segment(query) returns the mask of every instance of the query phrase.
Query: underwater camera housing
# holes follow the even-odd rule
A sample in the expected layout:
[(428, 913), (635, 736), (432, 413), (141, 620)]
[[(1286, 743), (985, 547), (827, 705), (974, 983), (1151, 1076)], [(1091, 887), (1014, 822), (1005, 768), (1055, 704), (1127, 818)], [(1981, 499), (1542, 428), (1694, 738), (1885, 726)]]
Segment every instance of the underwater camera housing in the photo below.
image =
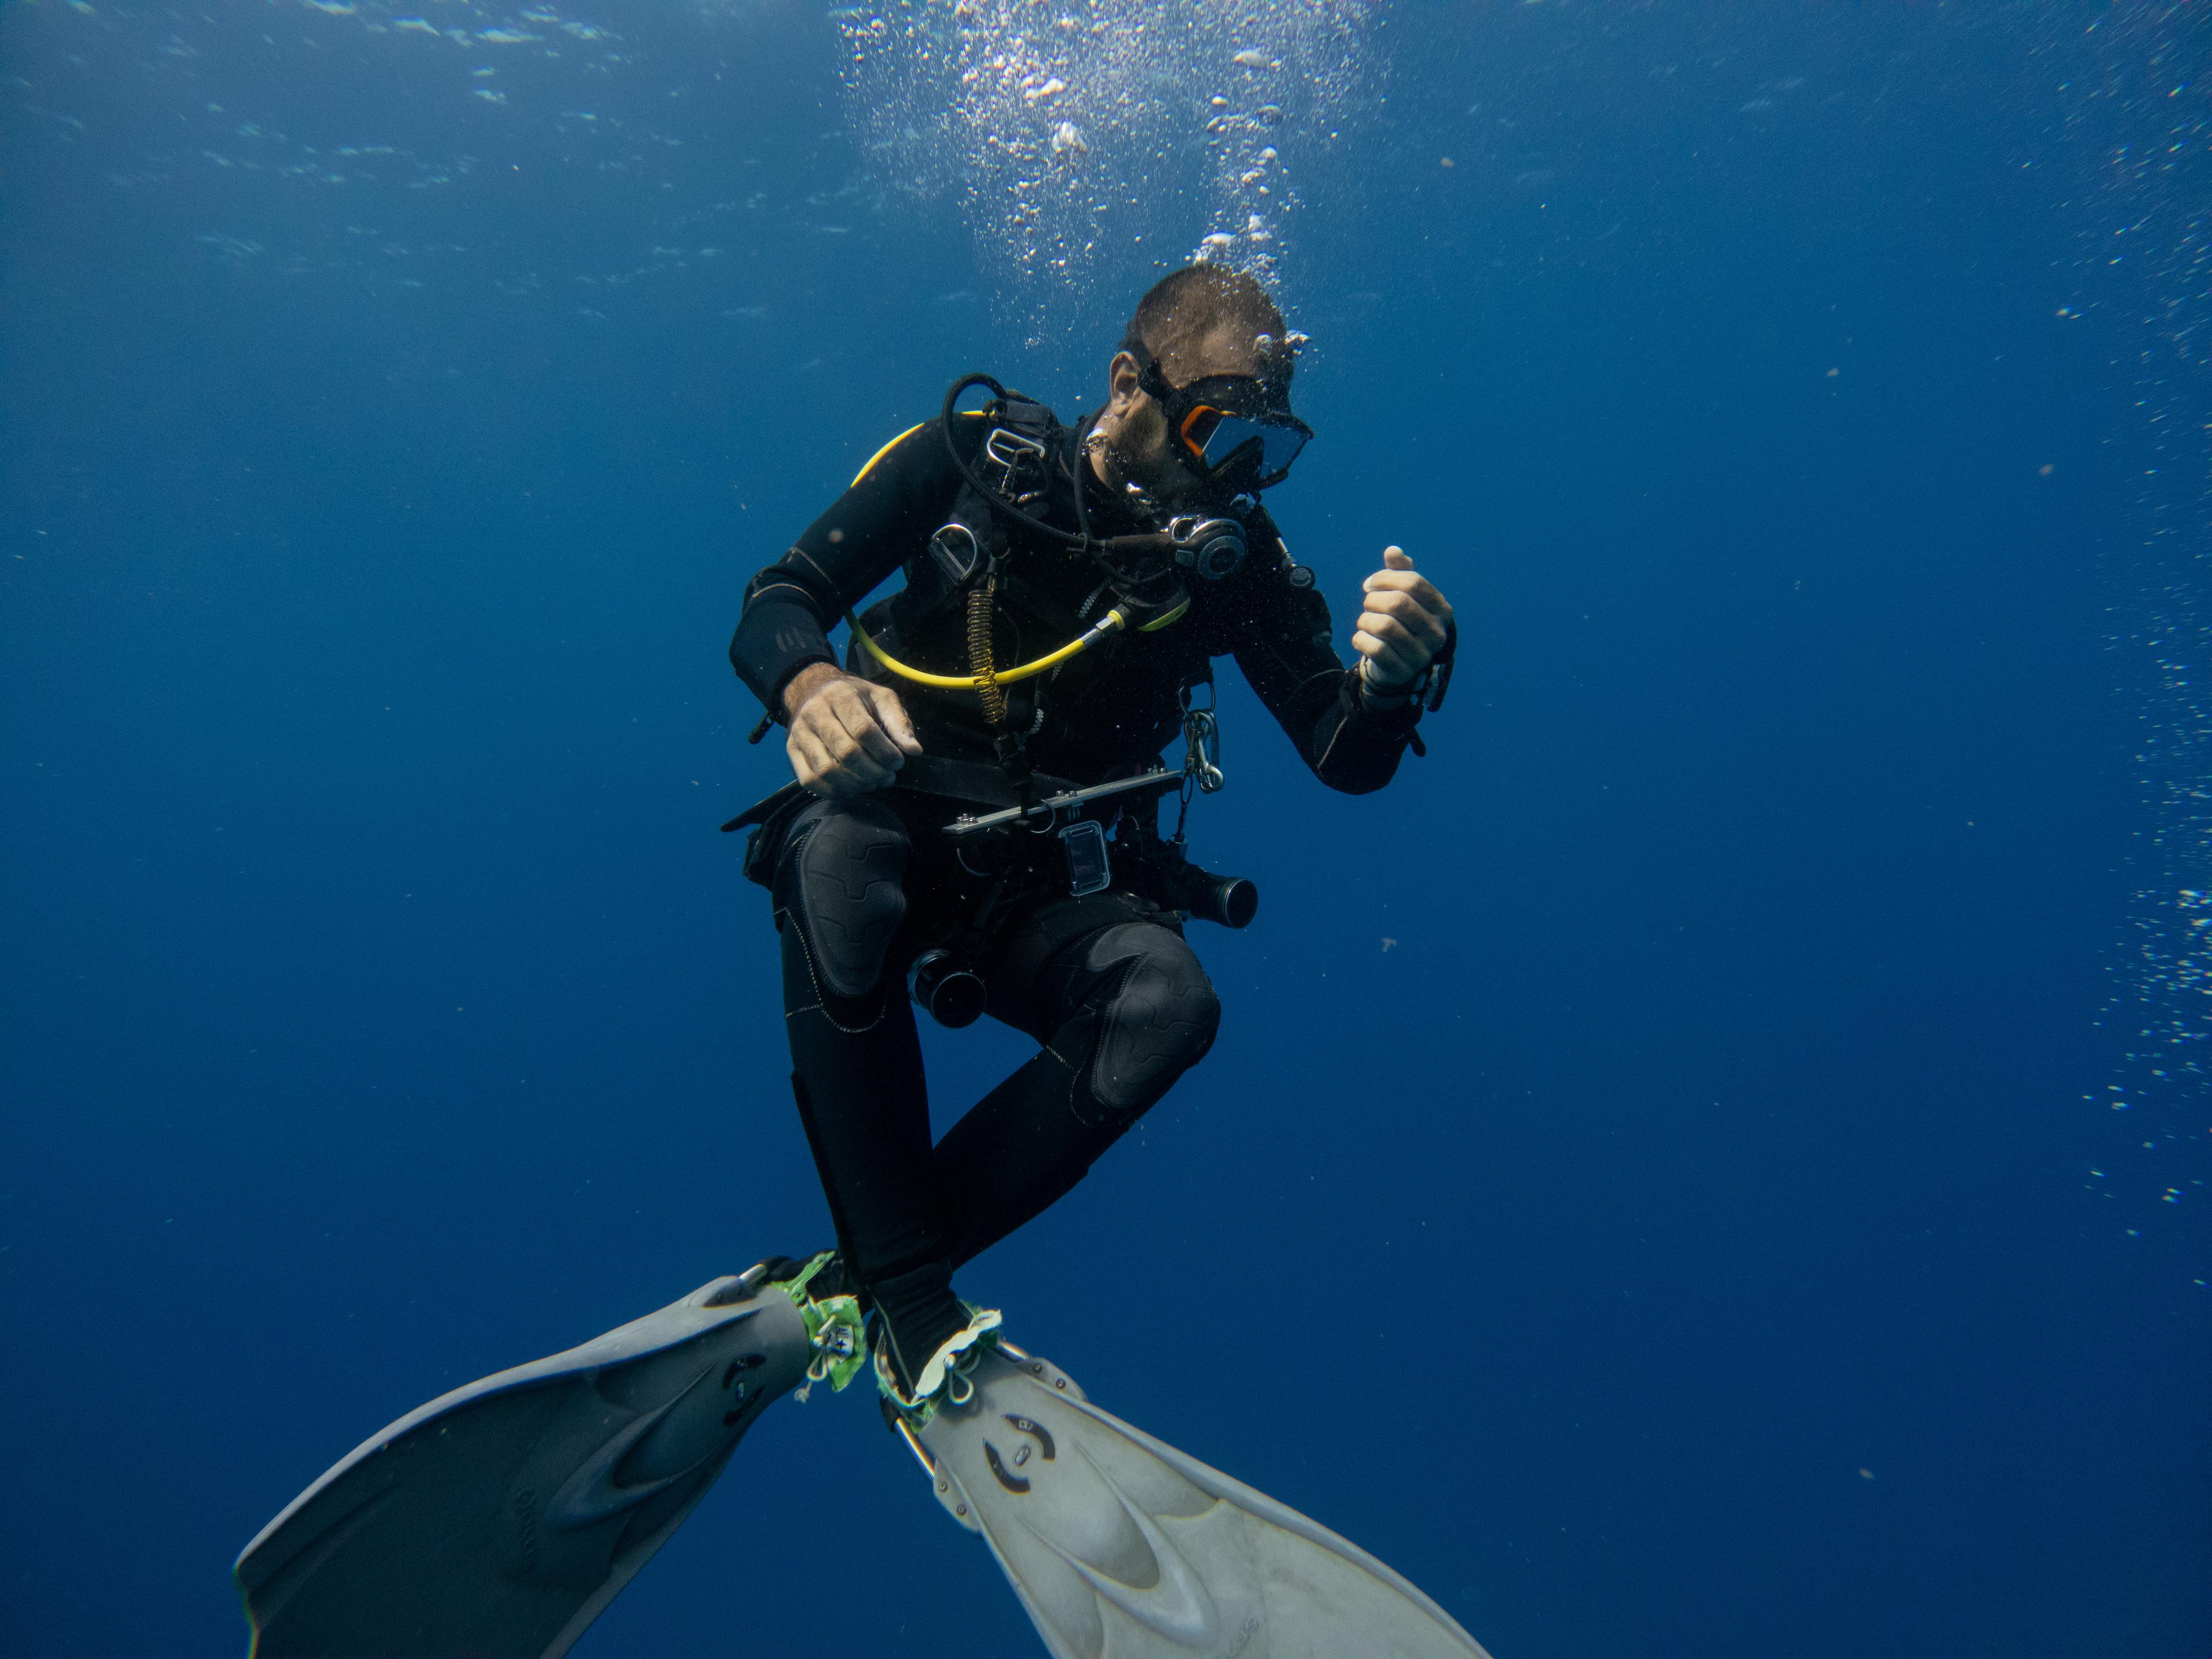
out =
[(1173, 906), (1199, 919), (1240, 931), (1255, 921), (1260, 902), (1257, 885), (1247, 878), (1217, 874), (1187, 862), (1165, 867), (1160, 872), (1164, 896)]
[(1132, 863), (1135, 885), (1148, 897), (1197, 919), (1238, 931), (1249, 927), (1255, 918), (1261, 897), (1256, 884), (1246, 878), (1218, 874), (1188, 860), (1176, 842), (1150, 840)]
[(972, 970), (960, 966), (948, 950), (938, 946), (916, 956), (907, 974), (910, 998), (942, 1026), (959, 1030), (975, 1023), (985, 1011), (987, 994), (983, 980)]

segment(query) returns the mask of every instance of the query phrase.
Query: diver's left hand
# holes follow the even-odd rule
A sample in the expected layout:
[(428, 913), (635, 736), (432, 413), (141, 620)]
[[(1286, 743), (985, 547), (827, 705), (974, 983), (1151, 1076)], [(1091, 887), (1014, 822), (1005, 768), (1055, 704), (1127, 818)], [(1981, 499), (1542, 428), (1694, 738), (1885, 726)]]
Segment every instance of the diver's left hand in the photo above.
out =
[(1387, 707), (1401, 702), (1412, 684), (1444, 648), (1450, 637), (1453, 608), (1427, 580), (1415, 572), (1412, 559), (1394, 544), (1384, 549), (1384, 568), (1368, 577), (1364, 584), (1362, 608), (1352, 638), (1353, 646), (1364, 660), (1370, 700)]

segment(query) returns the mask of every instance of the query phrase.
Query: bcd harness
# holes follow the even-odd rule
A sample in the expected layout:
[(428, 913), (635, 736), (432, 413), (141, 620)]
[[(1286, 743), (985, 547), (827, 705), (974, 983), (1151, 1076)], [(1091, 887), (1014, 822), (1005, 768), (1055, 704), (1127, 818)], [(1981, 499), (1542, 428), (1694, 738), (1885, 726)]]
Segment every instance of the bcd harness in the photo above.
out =
[[(1162, 842), (1158, 831), (1158, 798), (1180, 789), (1185, 814), (1194, 790), (1212, 793), (1224, 783), (1211, 695), (1200, 705), (1194, 692), (1212, 681), (1205, 669), (1188, 676), (1179, 690), (1187, 754), (1180, 774), (1156, 766), (1135, 775), (1080, 788), (1041, 782), (1028, 763), (1025, 732), (1010, 720), (1004, 686), (1041, 676), (1121, 631), (1158, 632), (1181, 619), (1191, 605), (1177, 566), (1217, 578), (1240, 567), (1247, 547), (1241, 525), (1224, 521), (1194, 538), (1200, 520), (1173, 523), (1167, 533), (1094, 541), (1081, 505), (1082, 433), (1067, 452), (1067, 483), (1078, 497), (1079, 538), (1070, 539), (1033, 514), (1053, 488), (1062, 430), (1048, 407), (978, 376), (957, 382), (946, 398), (942, 429), (963, 483), (951, 514), (908, 568), (902, 607), (909, 623), (961, 606), (969, 673), (933, 673), (899, 660), (876, 641), (850, 608), (845, 617), (859, 647), (889, 672), (916, 684), (976, 695), (1014, 803), (989, 811), (961, 813), (942, 833), (963, 849), (986, 837), (1020, 830), (1058, 838), (1070, 896), (1083, 896), (1112, 886), (1115, 873), (1105, 830), (1110, 821), (1124, 823), (1122, 851), (1145, 866), (1125, 875), (1169, 873), (1175, 892), (1162, 898), (1241, 926), (1256, 907), (1256, 890), (1240, 883), (1226, 902), (1208, 899), (1216, 878), (1188, 895), (1172, 878), (1187, 869), (1180, 820), (1173, 843)], [(1094, 599), (1115, 594), (1103, 616), (1073, 640), (1032, 660), (1002, 669), (996, 663), (992, 617), (1003, 589), (1017, 578), (1008, 523), (1073, 541), (1109, 573)], [(958, 974), (1019, 884), (1001, 878), (950, 949), (918, 966), (911, 984), (918, 1000), (941, 1014), (939, 981)], [(952, 441), (955, 419), (990, 421), (971, 466)], [(997, 394), (987, 410), (963, 416), (954, 408), (961, 391), (980, 382)], [(1132, 578), (1126, 566), (1132, 557), (1166, 552), (1164, 568)]]
[[(940, 430), (963, 483), (949, 519), (933, 533), (922, 554), (908, 560), (902, 609), (910, 619), (939, 614), (956, 601), (964, 606), (967, 673), (941, 673), (907, 664), (888, 652), (848, 607), (844, 617), (860, 648), (891, 675), (933, 689), (975, 693), (992, 736), (995, 757), (1026, 805), (1033, 797), (1024, 733), (1012, 727), (1003, 687), (1040, 676), (1123, 631), (1158, 632), (1181, 619), (1191, 605), (1182, 573), (1218, 580), (1241, 567), (1248, 547), (1243, 526), (1233, 519), (1187, 515), (1170, 520), (1165, 530), (1101, 539), (1090, 534), (1080, 471), (1088, 423), (1079, 428), (1066, 470), (1079, 528), (1064, 532), (1032, 513), (1054, 483), (1054, 450), (1062, 430), (1048, 407), (978, 374), (955, 381), (944, 402)], [(1105, 572), (1114, 601), (1096, 623), (1056, 649), (1016, 666), (998, 666), (993, 635), (994, 609), (1012, 574), (1008, 521), (1090, 556)], [(962, 454), (953, 434), (961, 418), (991, 422), (973, 462)], [(995, 394), (988, 408), (963, 415), (956, 409), (961, 393), (980, 384)], [(1135, 560), (1152, 566), (1132, 572)]]
[[(944, 398), (939, 430), (963, 482), (951, 514), (920, 552), (906, 559), (899, 609), (906, 625), (961, 607), (968, 672), (947, 674), (918, 667), (891, 655), (848, 606), (843, 615), (857, 646), (890, 675), (933, 690), (975, 693), (991, 734), (997, 767), (917, 756), (902, 769), (902, 783), (990, 808), (959, 813), (941, 832), (958, 848), (1022, 831), (1060, 841), (1070, 894), (1081, 897), (1114, 884), (1105, 827), (1119, 821), (1115, 851), (1125, 854), (1125, 881), (1158, 903), (1236, 928), (1248, 925), (1257, 910), (1257, 890), (1249, 880), (1211, 873), (1188, 860), (1184, 825), (1192, 799), (1224, 786), (1209, 662), (1186, 671), (1178, 693), (1186, 756), (1178, 771), (1156, 765), (1134, 775), (1082, 787), (1034, 774), (1002, 688), (1044, 675), (1121, 632), (1157, 633), (1182, 619), (1192, 605), (1185, 577), (1217, 580), (1243, 568), (1249, 543), (1238, 518), (1183, 515), (1159, 531), (1098, 538), (1090, 532), (1082, 471), (1091, 421), (1080, 422), (1070, 445), (1049, 408), (980, 373), (956, 380)], [(1001, 594), (1019, 580), (1008, 523), (1095, 561), (1106, 577), (1083, 611), (1110, 592), (1113, 603), (1077, 636), (1030, 662), (997, 666), (993, 614)], [(1023, 885), (1008, 867), (953, 939), (918, 956), (908, 973), (913, 998), (947, 1024), (964, 1024), (981, 1012), (981, 984), (966, 965)], [(794, 781), (722, 827), (727, 831), (760, 823), (773, 841), (808, 793)], [(1055, 448), (1065, 452), (1079, 529), (1066, 532), (1033, 513), (1056, 483)], [(1449, 672), (1449, 649), (1410, 692), (1429, 709), (1440, 706)], [(965, 419), (991, 422), (972, 462), (954, 441), (955, 424)], [(747, 871), (763, 881), (772, 848), (757, 837), (748, 848)], [(1173, 836), (1159, 833), (1159, 801), (1176, 792), (1181, 805)], [(983, 410), (958, 411), (961, 393), (980, 384), (994, 395)], [(886, 453), (921, 428), (910, 428), (872, 458), (855, 483)], [(1239, 496), (1231, 512), (1250, 513), (1255, 502)]]

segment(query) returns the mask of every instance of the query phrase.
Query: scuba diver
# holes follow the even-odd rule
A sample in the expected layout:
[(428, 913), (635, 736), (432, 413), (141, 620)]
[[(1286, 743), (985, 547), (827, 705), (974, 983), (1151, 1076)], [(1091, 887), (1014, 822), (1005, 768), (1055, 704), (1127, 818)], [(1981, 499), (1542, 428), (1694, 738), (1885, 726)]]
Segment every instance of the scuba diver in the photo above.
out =
[[(1396, 548), (1365, 583), (1351, 673), (1334, 652), (1329, 611), (1310, 569), (1293, 562), (1259, 497), (1285, 479), (1311, 433), (1289, 406), (1296, 343), (1261, 284), (1224, 266), (1201, 263), (1172, 272), (1146, 293), (1109, 368), (1104, 408), (1072, 428), (981, 374), (955, 383), (939, 416), (882, 448), (788, 552), (751, 580), (730, 654), (739, 677), (781, 723), (799, 788), (755, 834), (747, 867), (774, 889), (795, 1093), (837, 1233), (842, 1272), (875, 1310), (878, 1340), (896, 1385), (908, 1393), (974, 1319), (951, 1288), (955, 1270), (1054, 1202), (1209, 1049), (1220, 1007), (1181, 923), (1186, 913), (1236, 925), (1250, 920), (1250, 884), (1205, 876), (1158, 828), (1160, 751), (1182, 729), (1194, 782), (1215, 782), (1205, 754), (1213, 658), (1229, 654), (1322, 782), (1358, 794), (1388, 783), (1451, 660), (1452, 610)], [(957, 1024), (985, 1012), (1034, 1037), (1041, 1049), (933, 1146), (913, 1002)], [(1121, 781), (1138, 784), (1044, 813), (1036, 801)], [(1019, 814), (995, 833), (960, 834), (959, 815)], [(838, 667), (827, 634), (841, 617), (853, 619), (848, 666)], [(853, 607), (899, 569), (903, 588), (858, 618)], [(971, 384), (995, 393), (989, 408), (965, 415), (956, 405)]]
[[(872, 1370), (885, 1420), (913, 1451), (953, 1519), (984, 1537), (1054, 1659), (1233, 1655), (1247, 1659), (1487, 1659), (1451, 1616), (1389, 1568), (1319, 1524), (1092, 1406), (1073, 1380), (954, 1293), (955, 1271), (1062, 1197), (1212, 1045), (1220, 1005), (1183, 932), (1188, 916), (1242, 927), (1257, 907), (1252, 884), (1204, 871), (1186, 855), (1181, 811), (1221, 782), (1211, 694), (1212, 659), (1229, 654), (1321, 781), (1352, 793), (1381, 788), (1445, 693), (1456, 639), (1450, 606), (1395, 546), (1364, 584), (1349, 671), (1334, 653), (1328, 607), (1261, 504), (1312, 436), (1289, 405), (1297, 337), (1255, 280), (1203, 263), (1172, 272), (1146, 294), (1109, 367), (1104, 406), (1072, 426), (984, 374), (956, 380), (939, 415), (877, 451), (841, 498), (747, 586), (731, 661), (786, 734), (794, 781), (723, 827), (751, 829), (745, 871), (772, 891), (798, 1110), (826, 1194), (836, 1247), (764, 1261), (572, 1350), (470, 1383), (397, 1420), (325, 1473), (249, 1543), (235, 1566), (260, 1659), (559, 1659), (692, 1510), (769, 1403)], [(955, 1027), (988, 1014), (1030, 1035), (1040, 1049), (933, 1145), (915, 1006)], [(862, 614), (855, 610), (894, 571), (903, 586)], [(841, 619), (853, 639), (842, 666), (827, 638)], [(1180, 732), (1182, 766), (1159, 759)]]

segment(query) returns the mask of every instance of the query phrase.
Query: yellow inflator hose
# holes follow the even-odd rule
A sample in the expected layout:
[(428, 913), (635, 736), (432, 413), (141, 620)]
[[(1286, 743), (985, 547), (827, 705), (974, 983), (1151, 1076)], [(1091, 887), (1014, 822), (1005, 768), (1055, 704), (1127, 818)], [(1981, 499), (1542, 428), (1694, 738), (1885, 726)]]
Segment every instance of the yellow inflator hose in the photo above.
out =
[[(1003, 684), (1035, 677), (1077, 655), (1129, 625), (1131, 611), (1125, 605), (1116, 605), (1082, 635), (1049, 653), (1024, 664), (995, 672), (988, 677), (974, 674), (951, 676), (932, 673), (907, 665), (890, 656), (848, 611), (844, 617), (854, 637), (871, 657), (891, 672), (914, 683), (945, 690), (982, 691), (987, 684)], [(1187, 599), (1157, 618), (1139, 625), (1139, 631), (1152, 633), (1180, 619), (1190, 603)]]
[[(844, 617), (853, 635), (870, 656), (892, 673), (910, 682), (939, 689), (977, 692), (982, 698), (992, 726), (1002, 725), (1006, 711), (997, 687), (1037, 676), (1079, 654), (1130, 624), (1133, 611), (1127, 605), (1116, 605), (1083, 635), (1058, 649), (1029, 663), (1001, 671), (992, 668), (991, 631), (992, 585), (987, 584), (969, 595), (968, 633), (972, 672), (967, 675), (943, 676), (915, 668), (890, 657), (866, 631), (849, 609)], [(1187, 593), (1158, 617), (1138, 625), (1139, 632), (1155, 632), (1179, 620), (1190, 606)], [(885, 444), (863, 465), (853, 482), (856, 488), (891, 449), (924, 428), (917, 424)], [(984, 411), (963, 411), (979, 417)]]

